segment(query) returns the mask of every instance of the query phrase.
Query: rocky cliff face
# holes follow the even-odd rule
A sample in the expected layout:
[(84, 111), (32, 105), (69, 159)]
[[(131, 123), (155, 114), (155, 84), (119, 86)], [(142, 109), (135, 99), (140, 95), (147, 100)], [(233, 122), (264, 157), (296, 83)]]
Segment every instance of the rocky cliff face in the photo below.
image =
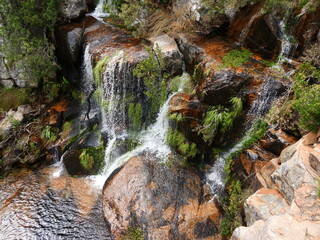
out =
[[(203, 1), (176, 0), (171, 12), (191, 17), (196, 30), (191, 33), (170, 32), (144, 40), (133, 36), (130, 31), (121, 28), (111, 19), (98, 19), (85, 15), (94, 5), (93, 1), (71, 0), (62, 2), (59, 6), (59, 21), (54, 30), (57, 54), (62, 71), (82, 93), (70, 104), (63, 101), (47, 107), (40, 104), (22, 106), (0, 114), (0, 130), (6, 138), (0, 141), (0, 173), (9, 171), (12, 167), (34, 166), (38, 170), (37, 157), (29, 153), (24, 159), (26, 148), (41, 150), (41, 159), (47, 165), (52, 164), (54, 159), (48, 155), (50, 149), (61, 150), (63, 157), (59, 163), (66, 168), (65, 175), (56, 178), (46, 177), (54, 171), (46, 168), (39, 173), (31, 171), (9, 176), (8, 180), (1, 180), (1, 190), (6, 195), (0, 200), (1, 208), (0, 219), (17, 221), (25, 206), (18, 205), (18, 212), (14, 208), (14, 204), (26, 196), (35, 197), (28, 205), (38, 213), (29, 221), (42, 222), (46, 217), (36, 205), (38, 200), (49, 209), (56, 202), (60, 201), (62, 211), (71, 209), (73, 219), (64, 219), (64, 214), (53, 208), (49, 220), (58, 221), (56, 228), (67, 225), (67, 236), (75, 237), (73, 230), (80, 224), (74, 218), (78, 218), (82, 224), (83, 238), (109, 239), (107, 228), (96, 216), (102, 204), (104, 217), (110, 231), (116, 239), (121, 239), (133, 229), (138, 229), (145, 239), (209, 240), (222, 238), (220, 234), (221, 220), (228, 210), (221, 202), (218, 195), (214, 198), (206, 177), (209, 168), (218, 161), (217, 154), (232, 147), (252, 125), (255, 119), (260, 118), (269, 110), (275, 100), (291, 89), (290, 70), (295, 70), (297, 63), (290, 58), (298, 56), (313, 44), (320, 43), (319, 11), (299, 13), (299, 17), (291, 29), (284, 29), (283, 17), (276, 13), (264, 13), (260, 4), (244, 6), (239, 9), (231, 8), (214, 20), (210, 14), (203, 6)], [(320, 149), (319, 134), (311, 133), (300, 140), (279, 128), (273, 130), (270, 126), (265, 137), (245, 148), (236, 149), (237, 154), (229, 170), (234, 178), (240, 179), (244, 188), (251, 188), (256, 192), (244, 202), (246, 226), (237, 228), (233, 233), (231, 239), (320, 239), (320, 203), (317, 194), (318, 180), (320, 176)], [(119, 156), (140, 144), (142, 139), (130, 139), (132, 123), (128, 116), (130, 107), (140, 104), (139, 120), (147, 127), (146, 120), (151, 103), (146, 93), (147, 84), (133, 73), (135, 67), (149, 57), (148, 46), (154, 53), (159, 46), (165, 65), (165, 73), (169, 75), (168, 88), (172, 87), (177, 76), (188, 82), (180, 92), (172, 95), (168, 102), (169, 124), (162, 124), (162, 132), (175, 131), (180, 139), (176, 139), (184, 148), (171, 145), (167, 161), (163, 162), (145, 149), (132, 157), (113, 172), (104, 184), (102, 203), (95, 191), (91, 199), (87, 179), (78, 176), (98, 174), (105, 157), (98, 157), (101, 164), (87, 170), (80, 157), (92, 160), (85, 150), (96, 148), (105, 150), (110, 157)], [(230, 98), (239, 98), (242, 104), (242, 110), (225, 134), (216, 134), (210, 142), (206, 141), (200, 131), (207, 113), (213, 109), (230, 116)], [(0, 53), (0, 84), (4, 87), (35, 87), (23, 74), (23, 69), (14, 69)], [(50, 142), (39, 136), (46, 133), (35, 127), (39, 122), (56, 129), (57, 138)], [(231, 52), (247, 52), (246, 47), (252, 51), (240, 64), (233, 65), (238, 59), (226, 63), (225, 57)], [(47, 234), (47, 222), (32, 226), (35, 236), (43, 231)], [(267, 60), (276, 61), (280, 54), (280, 59), (275, 68), (269, 68)], [(295, 36), (298, 41), (294, 44), (287, 40), (287, 36)], [(96, 66), (99, 77), (88, 76)], [(224, 158), (219, 171), (224, 175)], [(283, 58), (287, 61), (282, 70), (280, 66)], [(29, 145), (28, 139), (42, 147)], [(220, 184), (223, 191), (224, 179), (221, 175)], [(15, 121), (24, 123), (16, 128)], [(224, 121), (213, 131), (219, 131)], [(156, 146), (166, 143), (163, 138)], [(13, 136), (17, 128), (21, 132)], [(14, 138), (20, 138), (20, 146)], [(5, 220), (4, 227), (10, 230)], [(27, 184), (24, 188), (21, 178)]]
[(296, 143), (284, 149), (281, 153), (277, 164), (272, 168), (265, 168), (261, 170), (261, 174), (269, 177), (270, 180), (260, 189), (245, 201), (244, 209), (246, 217), (247, 227), (241, 227), (236, 229), (230, 239), (241, 239), (245, 240), (254, 239), (320, 239), (320, 221), (319, 217), (320, 201), (318, 194), (319, 189), (318, 182), (320, 175), (319, 169), (320, 165), (320, 158), (319, 149), (320, 145), (319, 138), (319, 134), (313, 133), (309, 133)]

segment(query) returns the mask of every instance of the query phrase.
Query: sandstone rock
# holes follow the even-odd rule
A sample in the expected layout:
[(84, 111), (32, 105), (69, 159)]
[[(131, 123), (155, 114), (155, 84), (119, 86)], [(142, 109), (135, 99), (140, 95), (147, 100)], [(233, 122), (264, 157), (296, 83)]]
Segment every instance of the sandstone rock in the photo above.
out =
[(188, 94), (184, 93), (178, 93), (173, 96), (170, 100), (170, 112), (173, 113), (180, 113), (184, 115), (184, 116), (191, 117), (196, 119), (201, 118), (206, 109), (206, 107), (202, 104), (195, 98)]
[(297, 219), (303, 221), (307, 220), (320, 222), (320, 200), (317, 195), (317, 191), (316, 186), (304, 185), (303, 186), (296, 190), (295, 193), (294, 199), (290, 208), (290, 210), (289, 214), (293, 216)]
[[(249, 197), (245, 204), (245, 212), (249, 227), (240, 227), (235, 230), (231, 239), (243, 240), (250, 239), (280, 239), (287, 240), (295, 239), (299, 240), (308, 239), (320, 239), (320, 201), (317, 195), (317, 182), (320, 176), (320, 152), (316, 150), (320, 143), (314, 143), (315, 139), (315, 134), (308, 134), (299, 141), (283, 150), (279, 159), (274, 159), (267, 165), (261, 169), (261, 174), (256, 175), (258, 183), (262, 186), (272, 187), (274, 189), (261, 189), (253, 195)], [(271, 179), (275, 184), (269, 183), (266, 181), (272, 172)], [(281, 159), (281, 165), (278, 164)]]
[[(202, 201), (202, 185), (199, 177), (192, 169), (184, 169), (176, 165), (169, 168), (164, 165), (143, 157), (132, 157), (126, 164), (115, 171), (106, 182), (103, 191), (103, 208), (105, 219), (109, 222), (111, 231), (117, 239), (120, 239), (122, 233), (126, 231), (129, 225), (134, 225), (139, 226), (143, 231), (145, 239), (156, 239), (160, 240), (173, 239), (181, 240), (194, 239), (219, 239), (218, 229), (220, 214), (218, 209), (212, 201)], [(119, 189), (120, 182), (122, 187)]]
[(289, 208), (289, 206), (286, 201), (283, 197), (278, 191), (274, 189), (270, 189), (262, 188), (255, 193), (246, 200), (244, 205), (244, 209), (248, 226), (251, 226), (255, 222), (259, 220), (267, 220), (269, 216), (281, 215), (287, 212)]
[(311, 148), (303, 144), (304, 138), (297, 143), (297, 150), (293, 156), (290, 159), (283, 163), (281, 165), (272, 175), (272, 179), (290, 203), (294, 198), (294, 191), (299, 188), (303, 184), (309, 184), (313, 185), (313, 183), (317, 181), (318, 176), (314, 169), (310, 164), (309, 160), (309, 156), (311, 153), (315, 156), (320, 159), (320, 154)]
[(83, 15), (87, 12), (87, 7), (86, 0), (63, 0), (60, 5), (59, 10), (62, 17), (69, 20), (75, 19)]
[(236, 229), (231, 239), (234, 240), (249, 240), (253, 239), (270, 240), (276, 239), (279, 240), (292, 240), (290, 239), (299, 240), (307, 240), (305, 239), (315, 240), (319, 239), (320, 235), (320, 222), (302, 221), (298, 221), (290, 215), (287, 214), (279, 216), (273, 216), (269, 218), (266, 222), (260, 220), (250, 227), (241, 227)]
[(77, 61), (79, 56), (79, 52), (81, 47), (83, 30), (81, 24), (75, 23), (77, 24), (71, 24), (60, 26), (55, 30), (56, 38), (58, 43), (58, 47), (57, 49), (60, 59), (67, 63), (73, 63)]
[(254, 224), (250, 227), (239, 227), (235, 229), (232, 235), (231, 240), (257, 240), (261, 230), (261, 228), (265, 225), (265, 221), (261, 220), (254, 222)]
[(149, 39), (153, 44), (153, 49), (157, 49), (157, 45), (160, 48), (164, 58), (164, 61), (167, 67), (166, 68), (172, 76), (179, 75), (181, 75), (183, 71), (183, 56), (180, 52), (177, 44), (174, 39), (170, 37), (166, 34), (163, 35), (155, 37)]

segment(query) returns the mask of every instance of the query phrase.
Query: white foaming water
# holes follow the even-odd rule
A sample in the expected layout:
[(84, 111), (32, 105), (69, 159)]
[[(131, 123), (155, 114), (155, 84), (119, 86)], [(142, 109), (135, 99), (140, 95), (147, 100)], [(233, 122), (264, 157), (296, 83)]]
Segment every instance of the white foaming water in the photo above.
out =
[[(102, 174), (98, 176), (94, 176), (95, 182), (96, 187), (101, 188), (107, 179), (113, 171), (119, 167), (133, 156), (146, 155), (151, 155), (157, 159), (166, 160), (171, 151), (169, 146), (166, 144), (166, 140), (169, 126), (169, 120), (167, 114), (169, 110), (169, 104), (171, 97), (175, 94), (171, 94), (167, 100), (161, 108), (158, 114), (157, 121), (146, 130), (147, 131), (142, 132), (139, 138), (141, 145), (135, 149), (124, 154), (115, 159), (110, 158), (106, 160), (106, 165), (104, 169)], [(109, 155), (114, 147), (110, 147), (109, 150), (106, 150), (106, 158), (108, 153)], [(112, 146), (116, 143), (115, 142), (110, 143)]]
[(226, 165), (226, 160), (229, 156), (238, 151), (242, 149), (243, 145), (247, 140), (250, 135), (250, 132), (253, 131), (253, 126), (252, 115), (256, 119), (261, 118), (267, 111), (270, 107), (272, 101), (276, 98), (277, 94), (276, 90), (271, 87), (274, 83), (273, 79), (269, 79), (266, 83), (262, 85), (259, 96), (258, 97), (251, 106), (248, 112), (248, 116), (245, 121), (245, 125), (244, 130), (246, 133), (239, 141), (235, 146), (225, 153), (220, 156), (215, 162), (212, 168), (206, 175), (206, 181), (210, 187), (214, 198), (219, 196), (223, 192), (225, 185), (225, 174), (224, 169)]
[(232, 148), (217, 159), (214, 164), (210, 171), (206, 174), (206, 181), (209, 186), (214, 197), (215, 198), (219, 196), (223, 192), (225, 185), (225, 171), (224, 169), (226, 165), (226, 160), (229, 156), (238, 151), (241, 149), (246, 140), (245, 136)]
[(284, 61), (288, 61), (289, 63), (293, 60), (291, 59), (294, 53), (298, 46), (298, 44), (293, 44), (291, 41), (291, 37), (287, 32), (285, 28), (285, 19), (283, 19), (280, 23), (279, 25), (281, 33), (281, 50), (279, 56), (278, 62), (276, 67), (280, 67), (281, 65)]
[(94, 17), (99, 20), (101, 20), (101, 19), (106, 17), (110, 14), (104, 12), (104, 5), (108, 3), (107, 2), (106, 0), (99, 0), (99, 1), (96, 7), (94, 12), (90, 14), (89, 15)]

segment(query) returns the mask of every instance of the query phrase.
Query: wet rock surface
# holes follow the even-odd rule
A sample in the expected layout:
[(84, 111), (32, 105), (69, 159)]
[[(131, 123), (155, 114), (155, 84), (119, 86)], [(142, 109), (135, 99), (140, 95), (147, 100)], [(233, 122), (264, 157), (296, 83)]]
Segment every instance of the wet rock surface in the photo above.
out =
[(78, 18), (86, 13), (88, 9), (87, 10), (87, 5), (86, 0), (64, 0), (60, 3), (59, 10), (60, 14), (63, 19), (70, 20)]
[(89, 180), (64, 176), (57, 178), (51, 176), (57, 169), (51, 168), (39, 170), (36, 173), (29, 170), (19, 170), (5, 178), (0, 180), (0, 236), (4, 239), (17, 239), (17, 236), (27, 239), (102, 239), (107, 240), (111, 239), (102, 216), (101, 205), (101, 197), (97, 189), (92, 188), (92, 184)]
[(103, 209), (105, 218), (109, 223), (111, 232), (117, 239), (121, 239), (121, 235), (127, 230), (129, 226), (138, 226), (143, 231), (145, 239), (179, 239), (183, 240), (192, 239), (220, 239), (218, 234), (219, 222), (221, 215), (217, 207), (214, 203), (203, 198), (203, 187), (197, 172), (191, 169), (184, 169), (177, 165), (171, 166), (170, 168), (163, 163), (155, 162), (151, 158), (139, 157), (133, 157), (123, 166), (115, 171), (106, 182), (103, 191)]
[(55, 34), (58, 46), (57, 49), (59, 58), (64, 62), (67, 63), (73, 63), (77, 61), (79, 57), (80, 52), (82, 43), (83, 25), (82, 23), (72, 23), (74, 24), (69, 24), (60, 26), (55, 30)]

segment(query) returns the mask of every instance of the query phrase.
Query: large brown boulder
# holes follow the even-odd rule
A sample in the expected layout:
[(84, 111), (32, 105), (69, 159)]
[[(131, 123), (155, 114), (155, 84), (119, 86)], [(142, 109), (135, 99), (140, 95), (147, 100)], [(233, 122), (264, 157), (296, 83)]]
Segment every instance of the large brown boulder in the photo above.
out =
[(139, 227), (143, 232), (145, 239), (161, 240), (172, 239), (182, 240), (195, 239), (219, 239), (219, 227), (220, 213), (214, 202), (203, 198), (203, 186), (196, 170), (183, 168), (176, 164), (170, 167), (165, 164), (143, 157), (132, 157), (126, 164), (115, 171), (106, 182), (103, 191), (103, 208), (105, 219), (110, 225), (111, 232), (118, 240), (125, 233), (130, 226)]

